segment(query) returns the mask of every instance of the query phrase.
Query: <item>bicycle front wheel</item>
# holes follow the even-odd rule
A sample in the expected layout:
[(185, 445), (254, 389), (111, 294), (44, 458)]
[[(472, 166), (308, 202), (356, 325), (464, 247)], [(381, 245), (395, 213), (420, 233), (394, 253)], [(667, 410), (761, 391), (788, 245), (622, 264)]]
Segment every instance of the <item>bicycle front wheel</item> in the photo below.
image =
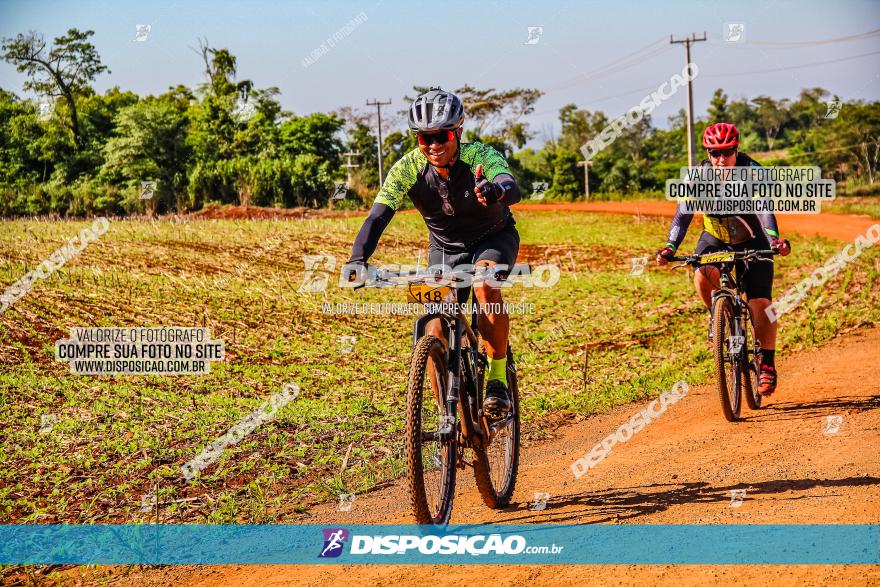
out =
[[(488, 445), (474, 450), (475, 455), (474, 470), (475, 478), (479, 493), (487, 506), (494, 509), (506, 507), (511, 501), (515, 487), (519, 460), (520, 438), (520, 421), (517, 373), (512, 351), (508, 347), (507, 362), (507, 372), (508, 390), (512, 405), (511, 412), (505, 420), (495, 424), (498, 428), (488, 440)], [(483, 372), (479, 374), (478, 382), (482, 389), (484, 379)]]
[(457, 454), (454, 434), (449, 438), (441, 438), (440, 431), (444, 418), (448, 416), (444, 399), (448, 387), (447, 356), (441, 341), (435, 337), (427, 335), (419, 339), (412, 353), (407, 394), (405, 437), (405, 451), (411, 507), (418, 524), (447, 524), (450, 518), (455, 489), (456, 464)]
[(717, 385), (724, 415), (728, 421), (734, 422), (739, 420), (741, 407), (741, 380), (737, 344), (742, 345), (743, 341), (736, 341), (732, 339), (737, 333), (732, 303), (729, 297), (722, 295), (715, 299), (713, 307), (713, 343)]
[(743, 390), (748, 406), (752, 410), (757, 410), (761, 408), (762, 396), (758, 392), (760, 368), (762, 353), (760, 343), (757, 339), (753, 320), (750, 313), (743, 317), (744, 330), (743, 334), (745, 338), (743, 355), (746, 360), (742, 365), (742, 374)]

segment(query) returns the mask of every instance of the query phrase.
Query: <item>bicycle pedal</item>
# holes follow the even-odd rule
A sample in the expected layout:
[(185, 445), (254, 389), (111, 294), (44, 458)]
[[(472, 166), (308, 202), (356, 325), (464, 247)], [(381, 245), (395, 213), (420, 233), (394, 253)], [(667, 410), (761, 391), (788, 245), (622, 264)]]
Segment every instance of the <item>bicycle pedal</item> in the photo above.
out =
[(486, 417), (490, 424), (504, 419), (507, 417), (507, 412), (500, 410), (485, 410), (483, 415)]

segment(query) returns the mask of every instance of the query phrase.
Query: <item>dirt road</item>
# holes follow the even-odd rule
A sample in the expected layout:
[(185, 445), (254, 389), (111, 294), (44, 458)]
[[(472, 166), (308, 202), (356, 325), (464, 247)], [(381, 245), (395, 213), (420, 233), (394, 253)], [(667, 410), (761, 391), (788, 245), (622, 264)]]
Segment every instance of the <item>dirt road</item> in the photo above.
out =
[[(867, 217), (849, 214), (823, 213), (819, 215), (804, 215), (778, 214), (777, 218), (780, 228), (780, 232), (784, 235), (790, 232), (796, 232), (805, 236), (820, 235), (843, 241), (852, 241), (856, 235), (862, 234), (878, 220)], [(641, 201), (556, 203), (544, 204), (523, 203), (516, 204), (512, 210), (547, 211), (559, 210), (565, 211), (602, 212), (606, 213), (672, 217), (675, 211), (675, 203), (659, 200), (645, 200)]]
[[(690, 386), (690, 393), (625, 444), (616, 445), (605, 460), (577, 481), (569, 465), (641, 408), (641, 404), (629, 404), (559, 430), (554, 440), (524, 449), (514, 505), (503, 511), (490, 511), (482, 505), (470, 476), (462, 473), (452, 522), (619, 524), (681, 523), (879, 523), (880, 515), (880, 329), (855, 332), (824, 347), (778, 360), (782, 382), (775, 396), (758, 413), (744, 409), (745, 421), (732, 425), (723, 419), (715, 391), (710, 385)], [(135, 572), (120, 580), (121, 585), (261, 586), (270, 585), (464, 585), (470, 582), (498, 585), (705, 585), (880, 585), (880, 567), (850, 566), (644, 566), (608, 565), (567, 567), (551, 566), (423, 566), (325, 567), (279, 566), (171, 567)], [(351, 512), (338, 512), (329, 504), (294, 522), (323, 524), (410, 523), (404, 485), (357, 497)], [(543, 511), (530, 511), (535, 491), (551, 495)], [(740, 506), (730, 507), (733, 489), (746, 490)], [(834, 430), (827, 416), (843, 416), (838, 431)], [(755, 546), (773, 550), (774, 543)]]

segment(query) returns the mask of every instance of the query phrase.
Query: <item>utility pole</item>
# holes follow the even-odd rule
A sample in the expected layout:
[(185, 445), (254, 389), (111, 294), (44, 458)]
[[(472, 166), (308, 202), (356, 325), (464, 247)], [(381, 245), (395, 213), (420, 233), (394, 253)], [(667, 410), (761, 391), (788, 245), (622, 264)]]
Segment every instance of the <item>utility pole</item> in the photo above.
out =
[[(687, 116), (687, 133), (689, 166), (694, 167), (696, 162), (694, 126), (693, 105), (692, 81), (688, 75), (687, 94)], [(686, 49), (686, 68), (691, 62), (691, 57), (690, 48), (693, 43), (707, 40), (705, 30), (701, 39), (696, 37), (694, 32), (691, 37), (678, 40), (674, 40), (670, 34), (670, 44), (684, 44)]]
[(578, 167), (583, 167), (584, 169), (585, 192), (587, 201), (589, 198), (589, 167), (591, 164), (591, 160), (586, 160), (582, 161), (578, 161), (577, 164)]
[(347, 159), (347, 163), (343, 166), (347, 168), (347, 181), (346, 186), (350, 188), (351, 181), (351, 177), (352, 169), (360, 167), (360, 165), (356, 164), (352, 164), (351, 157), (360, 157), (360, 151), (350, 152), (342, 153)]
[(366, 105), (370, 106), (374, 105), (377, 107), (378, 137), (378, 143), (377, 147), (378, 157), (379, 183), (381, 188), (384, 180), (383, 167), (382, 138), (381, 121), (381, 106), (391, 104), (391, 99), (389, 98), (387, 102), (382, 102), (376, 99), (373, 102), (367, 101)]

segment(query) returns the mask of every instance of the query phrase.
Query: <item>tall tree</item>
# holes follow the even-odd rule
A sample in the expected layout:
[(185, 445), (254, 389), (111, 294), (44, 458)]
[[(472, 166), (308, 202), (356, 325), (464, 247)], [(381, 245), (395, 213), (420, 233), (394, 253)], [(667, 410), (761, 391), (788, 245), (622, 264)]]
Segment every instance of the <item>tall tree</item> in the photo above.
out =
[(602, 111), (591, 112), (583, 109), (579, 109), (573, 104), (568, 104), (560, 109), (559, 118), (561, 125), (561, 132), (558, 141), (558, 147), (576, 152), (586, 143), (599, 134), (608, 123), (608, 119)]
[(75, 146), (79, 149), (83, 143), (77, 108), (77, 97), (92, 91), (89, 84), (101, 73), (110, 70), (101, 63), (100, 56), (95, 48), (88, 40), (95, 32), (91, 30), (81, 31), (75, 28), (70, 28), (66, 35), (55, 37), (52, 48), (47, 48), (47, 43), (41, 34), (33, 31), (26, 34), (20, 34), (14, 39), (4, 38), (2, 47), (4, 60), (16, 66), (17, 71), (25, 74), (30, 78), (24, 83), (24, 88), (52, 98), (60, 97), (65, 100), (69, 114), (69, 120), (63, 121), (72, 133)]
[(758, 122), (766, 140), (768, 150), (773, 150), (774, 143), (776, 138), (783, 126), (788, 121), (789, 117), (787, 109), (788, 100), (784, 99), (777, 101), (770, 97), (766, 96), (758, 96), (751, 101), (757, 107), (756, 111)]
[(186, 144), (187, 119), (172, 100), (151, 97), (122, 110), (117, 117), (116, 136), (107, 141), (105, 147), (106, 161), (103, 172), (140, 186), (139, 181), (157, 181), (156, 194), (146, 203), (152, 213), (159, 208), (167, 210), (175, 206), (182, 208), (180, 196), (184, 192), (189, 149)]

